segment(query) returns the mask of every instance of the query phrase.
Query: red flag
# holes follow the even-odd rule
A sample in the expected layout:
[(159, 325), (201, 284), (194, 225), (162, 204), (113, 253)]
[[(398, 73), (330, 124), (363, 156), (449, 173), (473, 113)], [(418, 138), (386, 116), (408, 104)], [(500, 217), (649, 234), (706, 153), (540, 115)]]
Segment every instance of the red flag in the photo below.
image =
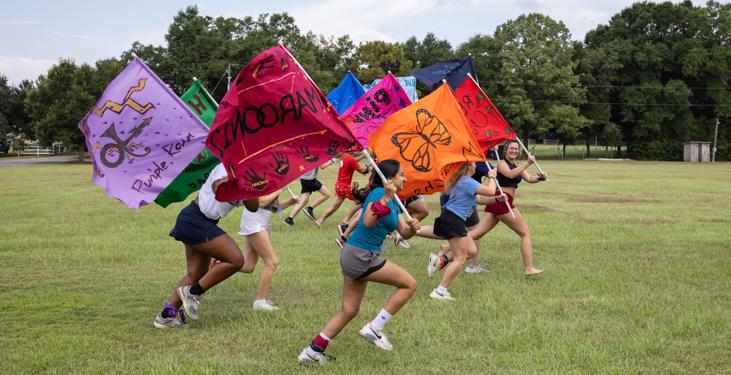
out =
[(255, 198), (278, 190), (336, 155), (349, 149), (356, 150), (360, 149), (352, 132), (340, 119), (326, 98), (287, 49), (282, 46), (276, 46), (261, 53), (240, 71), (235, 81), (221, 102), (205, 145), (225, 164), (230, 180), (218, 188), (216, 198), (221, 201), (229, 201)]
[(463, 112), (469, 123), (470, 127), (482, 150), (485, 153), (494, 146), (499, 144), (506, 140), (515, 138), (517, 135), (512, 129), (492, 102), (471, 77), (463, 82), (455, 91), (454, 94), (461, 107)]

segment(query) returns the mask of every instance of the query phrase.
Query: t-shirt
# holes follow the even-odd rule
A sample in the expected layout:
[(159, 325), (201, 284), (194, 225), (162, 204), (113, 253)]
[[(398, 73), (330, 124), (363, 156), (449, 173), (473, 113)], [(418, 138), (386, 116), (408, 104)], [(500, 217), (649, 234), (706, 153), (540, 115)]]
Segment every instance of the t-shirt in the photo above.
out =
[(198, 199), (199, 210), (207, 217), (213, 220), (217, 220), (225, 216), (234, 208), (242, 205), (244, 201), (224, 202), (217, 201), (215, 197), (215, 193), (212, 188), (213, 183), (217, 180), (227, 177), (227, 173), (223, 164), (219, 164), (211, 171), (206, 181), (202, 186), (199, 192)]
[(379, 253), (383, 242), (387, 235), (397, 229), (398, 225), (398, 216), (400, 212), (397, 204), (393, 198), (387, 205), (391, 210), (390, 214), (380, 219), (375, 226), (369, 228), (364, 225), (363, 220), (364, 215), (369, 203), (379, 201), (385, 194), (383, 187), (378, 187), (371, 190), (363, 204), (364, 211), (359, 218), (358, 225), (347, 240), (347, 243), (357, 247)]
[(338, 176), (337, 180), (336, 185), (345, 185), (350, 186), (355, 169), (356, 170), (360, 169), (360, 165), (354, 157), (348, 154), (344, 154), (340, 161), (340, 168), (338, 172)]
[(300, 179), (305, 180), (315, 180), (317, 176), (319, 170), (319, 166), (317, 167), (316, 167), (312, 170), (306, 173), (300, 177)]
[(464, 175), (460, 178), (455, 185), (449, 192), (449, 200), (444, 207), (464, 220), (469, 216), (476, 206), (475, 200), (476, 198), (476, 191), (481, 185), (469, 176)]

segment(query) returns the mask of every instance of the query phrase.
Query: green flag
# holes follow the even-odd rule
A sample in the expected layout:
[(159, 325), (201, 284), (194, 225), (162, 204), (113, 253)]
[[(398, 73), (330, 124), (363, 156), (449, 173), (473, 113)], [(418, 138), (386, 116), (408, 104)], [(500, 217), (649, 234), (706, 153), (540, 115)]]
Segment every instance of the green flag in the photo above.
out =
[[(210, 172), (220, 161), (206, 147), (201, 152), (175, 179), (166, 189), (157, 196), (155, 202), (162, 207), (166, 207), (172, 203), (183, 201), (192, 193), (199, 190), (207, 178)], [(201, 119), (205, 123), (210, 127), (214, 119), (218, 105), (197, 79), (192, 85), (181, 97), (191, 110), (197, 114)]]

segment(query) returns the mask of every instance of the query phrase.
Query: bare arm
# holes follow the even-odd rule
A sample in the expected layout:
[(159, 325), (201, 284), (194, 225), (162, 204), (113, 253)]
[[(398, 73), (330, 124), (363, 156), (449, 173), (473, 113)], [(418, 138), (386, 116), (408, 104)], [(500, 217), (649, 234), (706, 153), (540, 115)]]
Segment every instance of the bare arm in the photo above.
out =
[(398, 220), (398, 225), (397, 229), (399, 233), (404, 239), (408, 239), (414, 236), (418, 231), (421, 228), (419, 220), (412, 218), (409, 222), (401, 215), (399, 215)]
[(529, 155), (527, 160), (521, 163), (514, 169), (510, 169), (510, 168), (505, 160), (501, 160), (497, 166), (498, 172), (504, 176), (512, 179), (516, 178), (522, 174), (529, 166), (535, 162), (535, 158), (533, 155)]

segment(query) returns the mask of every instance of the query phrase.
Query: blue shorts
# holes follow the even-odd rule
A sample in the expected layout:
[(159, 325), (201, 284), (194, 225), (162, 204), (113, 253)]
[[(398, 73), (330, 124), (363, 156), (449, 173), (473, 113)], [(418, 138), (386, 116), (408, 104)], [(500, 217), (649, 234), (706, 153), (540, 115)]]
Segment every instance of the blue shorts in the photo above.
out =
[(226, 233), (222, 229), (217, 226), (218, 220), (214, 220), (210, 219), (203, 214), (195, 202), (191, 202), (191, 204), (185, 207), (178, 215), (175, 226), (170, 233), (171, 236), (185, 244), (195, 245), (207, 242)]

